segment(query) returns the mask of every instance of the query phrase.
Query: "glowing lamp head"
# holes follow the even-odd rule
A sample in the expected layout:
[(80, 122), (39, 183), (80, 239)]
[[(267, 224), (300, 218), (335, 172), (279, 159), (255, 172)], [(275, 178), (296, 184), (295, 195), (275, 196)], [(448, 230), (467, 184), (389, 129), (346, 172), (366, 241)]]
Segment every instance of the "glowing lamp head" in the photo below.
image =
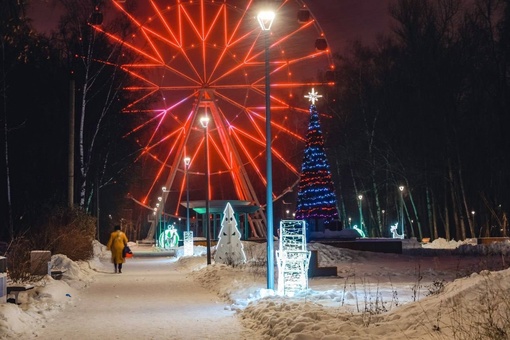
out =
[(189, 167), (191, 160), (191, 158), (189, 157), (185, 157), (184, 159), (184, 163), (187, 168)]
[(358, 199), (361, 201), (363, 198), (363, 196), (362, 195), (358, 195)]
[(204, 116), (200, 118), (200, 123), (203, 128), (207, 128), (207, 127), (209, 123), (209, 118), (208, 116)]
[(158, 197), (158, 201), (162, 202), (160, 201), (162, 201), (162, 197)]
[(404, 186), (399, 186), (399, 190), (402, 192), (404, 190)]
[(164, 192), (168, 191), (167, 190), (167, 189), (164, 185), (162, 188), (163, 193)]
[(273, 23), (275, 17), (275, 13), (272, 11), (262, 11), (258, 13), (257, 18), (258, 21), (260, 26), (263, 31), (268, 31), (270, 30)]

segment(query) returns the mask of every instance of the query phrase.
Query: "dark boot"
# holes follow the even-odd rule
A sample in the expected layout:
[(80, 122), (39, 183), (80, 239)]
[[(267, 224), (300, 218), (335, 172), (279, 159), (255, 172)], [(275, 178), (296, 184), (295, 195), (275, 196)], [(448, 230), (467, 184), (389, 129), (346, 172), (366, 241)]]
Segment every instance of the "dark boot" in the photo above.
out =
[(118, 273), (122, 273), (122, 264), (119, 264), (118, 267)]
[(117, 273), (118, 272), (117, 265), (118, 264), (114, 263), (115, 273)]

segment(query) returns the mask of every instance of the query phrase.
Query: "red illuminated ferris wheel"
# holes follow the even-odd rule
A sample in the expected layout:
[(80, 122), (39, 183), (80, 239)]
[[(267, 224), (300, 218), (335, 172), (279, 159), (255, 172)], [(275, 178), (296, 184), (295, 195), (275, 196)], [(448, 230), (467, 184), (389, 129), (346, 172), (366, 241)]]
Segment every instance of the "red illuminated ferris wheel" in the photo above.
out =
[[(274, 1), (276, 17), (270, 32), (269, 45), (265, 45), (264, 33), (256, 20), (257, 13), (261, 8), (257, 1), (235, 0), (150, 0), (143, 3), (144, 8), (129, 8), (130, 2), (113, 1), (115, 9), (131, 23), (134, 33), (128, 38), (104, 31), (114, 41), (120, 42), (136, 56), (136, 61), (120, 65), (130, 78), (130, 85), (125, 88), (135, 100), (124, 109), (128, 113), (140, 115), (140, 124), (128, 134), (137, 140), (143, 150), (139, 158), (144, 164), (151, 178), (139, 200), (145, 204), (162, 194), (161, 187), (165, 187), (165, 213), (184, 216), (182, 203), (186, 201), (186, 189), (191, 200), (205, 200), (206, 174), (210, 179), (210, 200), (241, 200), (264, 206), (266, 201), (265, 146), (265, 50), (269, 49), (269, 61), (273, 167), (273, 200), (277, 199), (294, 187), (298, 181), (305, 135), (309, 116), (308, 103), (304, 96), (313, 87), (317, 88), (326, 83), (333, 64), (322, 30), (303, 2), (298, 0)], [(210, 119), (206, 130), (201, 126), (200, 120), (204, 115)], [(192, 160), (187, 170), (184, 161), (187, 156)], [(206, 164), (209, 159), (209, 172)]]

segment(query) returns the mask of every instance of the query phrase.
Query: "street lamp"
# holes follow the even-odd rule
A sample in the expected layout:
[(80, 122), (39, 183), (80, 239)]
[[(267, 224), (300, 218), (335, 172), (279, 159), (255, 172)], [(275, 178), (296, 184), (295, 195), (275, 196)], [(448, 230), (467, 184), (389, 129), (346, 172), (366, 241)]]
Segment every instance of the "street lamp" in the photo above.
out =
[(183, 236), (184, 256), (189, 256), (193, 255), (193, 232), (190, 231), (190, 227), (189, 204), (189, 178), (188, 174), (191, 158), (186, 156), (184, 159), (185, 170), (186, 192), (186, 231), (183, 232)]
[(209, 173), (210, 173), (209, 168), (208, 142), (208, 130), (209, 118), (207, 115), (200, 118), (200, 123), (204, 129), (205, 145), (205, 150), (206, 172), (206, 212), (206, 235), (207, 245), (206, 243), (207, 251), (207, 265), (211, 265), (211, 235), (209, 217), (210, 219), (209, 212), (209, 188), (210, 184)]
[(403, 238), (404, 236), (404, 220), (403, 199), (403, 194), (404, 186), (400, 185), (398, 189), (399, 189), (400, 195), (400, 214), (401, 220), (402, 232), (401, 234)]
[(269, 42), (270, 30), (276, 14), (272, 11), (260, 11), (257, 18), (262, 31), (264, 31), (265, 39), (265, 94), (266, 116), (266, 171), (267, 175), (266, 198), (267, 242), (267, 289), (274, 289), (274, 262), (273, 253), (274, 249), (273, 230), (273, 213), (272, 190), (272, 168), (271, 135), (271, 123), (270, 100), (270, 83), (269, 60)]
[(360, 229), (364, 231), (365, 228), (363, 226), (364, 222), (363, 220), (362, 207), (362, 203), (363, 195), (359, 194), (361, 195), (358, 195), (359, 205), (360, 223)]
[[(159, 218), (157, 232), (155, 232), (155, 236), (156, 246), (161, 246), (158, 244), (159, 238), (160, 233), (161, 235), (161, 227), (163, 215), (162, 212), (162, 208), (160, 208), (161, 204), (162, 203), (157, 203), (156, 206), (159, 211)], [(162, 197), (158, 197), (158, 201), (161, 202), (162, 202)]]
[(166, 195), (164, 194), (168, 194), (169, 190), (164, 186), (162, 188), (162, 206), (161, 210), (162, 216), (162, 222), (163, 222), (160, 230), (160, 234), (163, 233), (166, 227), (166, 217), (164, 212), (166, 199)]
[(473, 231), (475, 230), (475, 212), (473, 209), (471, 212), (472, 215)]
[(186, 157), (184, 158), (185, 170), (186, 192), (187, 201), (186, 210), (187, 210), (186, 215), (186, 231), (188, 232), (190, 231), (189, 214), (189, 178), (188, 173), (191, 160), (191, 158), (190, 157)]

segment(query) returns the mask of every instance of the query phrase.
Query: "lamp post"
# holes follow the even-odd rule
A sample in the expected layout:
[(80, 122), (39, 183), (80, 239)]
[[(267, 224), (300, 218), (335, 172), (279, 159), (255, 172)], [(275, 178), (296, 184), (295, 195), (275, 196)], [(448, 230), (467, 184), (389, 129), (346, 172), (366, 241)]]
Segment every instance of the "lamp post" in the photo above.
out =
[(161, 232), (159, 233), (164, 232), (166, 221), (165, 212), (164, 214), (165, 202), (165, 195), (166, 187), (163, 186), (162, 189), (162, 205), (161, 209), (162, 219), (162, 223), (160, 231)]
[[(156, 207), (153, 208), (153, 213), (156, 223), (155, 221), (154, 228), (154, 246), (156, 247), (158, 246), (157, 237), (157, 231), (159, 224), (159, 211), (158, 213), (159, 207), (159, 202), (158, 204), (157, 202)], [(111, 220), (111, 216), (110, 214), (110, 218)]]
[(190, 157), (186, 157), (184, 158), (185, 170), (186, 192), (186, 198), (187, 202), (186, 209), (186, 231), (188, 232), (190, 231), (189, 214), (189, 178), (188, 173), (191, 159)]
[(472, 220), (473, 226), (472, 230), (474, 231), (475, 229), (475, 212), (473, 209), (471, 212), (472, 216)]
[(362, 210), (362, 203), (363, 195), (359, 194), (361, 195), (358, 195), (359, 205), (360, 223), (360, 229), (364, 231), (363, 223), (364, 225)]
[(164, 211), (166, 199), (165, 193), (166, 195), (169, 191), (164, 185), (162, 188), (162, 205), (161, 209), (162, 217), (162, 224), (160, 232), (160, 234), (164, 232), (166, 227), (166, 217)]
[(404, 232), (404, 219), (403, 200), (403, 196), (404, 186), (400, 185), (398, 189), (399, 189), (400, 195), (400, 214), (402, 230), (402, 237), (403, 237), (405, 233)]
[(259, 23), (262, 31), (264, 31), (265, 55), (265, 94), (266, 116), (266, 170), (267, 176), (266, 197), (267, 241), (267, 289), (274, 289), (274, 261), (273, 254), (274, 250), (273, 227), (273, 213), (272, 190), (272, 178), (271, 125), (270, 98), (270, 83), (269, 60), (269, 40), (270, 30), (276, 14), (272, 11), (260, 11), (257, 17)]
[(386, 212), (384, 209), (380, 212), (382, 212), (382, 227), (384, 231), (385, 225), (385, 216), (386, 218), (385, 213)]
[(206, 238), (207, 242), (206, 246), (207, 252), (207, 265), (211, 265), (211, 239), (209, 207), (209, 188), (210, 184), (209, 173), (209, 166), (208, 143), (208, 130), (209, 118), (207, 115), (200, 118), (200, 123), (204, 129), (205, 147), (206, 174), (206, 212), (205, 216), (206, 224)]
[(183, 232), (183, 236), (184, 256), (189, 256), (193, 255), (193, 232), (190, 231), (189, 200), (189, 178), (188, 173), (191, 160), (190, 157), (185, 157), (184, 160), (185, 170), (186, 192), (186, 231)]
[(155, 233), (156, 245), (160, 247), (161, 246), (158, 241), (159, 241), (159, 237), (161, 233), (162, 216), (163, 216), (161, 207), (162, 197), (158, 197), (158, 202), (160, 202), (156, 204), (156, 208), (157, 208), (159, 212), (159, 216), (158, 227)]

